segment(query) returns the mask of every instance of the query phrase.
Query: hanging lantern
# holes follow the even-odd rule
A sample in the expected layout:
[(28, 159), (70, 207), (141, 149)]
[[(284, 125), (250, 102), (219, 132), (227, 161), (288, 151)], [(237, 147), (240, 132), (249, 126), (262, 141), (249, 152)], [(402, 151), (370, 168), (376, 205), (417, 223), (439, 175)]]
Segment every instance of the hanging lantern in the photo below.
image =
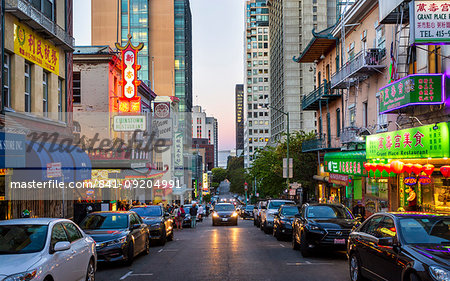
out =
[(382, 163), (377, 163), (375, 164), (375, 168), (374, 172), (377, 170), (381, 172), (384, 170), (384, 164)]
[(397, 173), (395, 174), (399, 174), (403, 172), (404, 167), (404, 163), (400, 161), (396, 160), (396, 161), (391, 162), (390, 167), (392, 172)]
[(423, 172), (429, 176), (431, 176), (434, 171), (434, 165), (430, 164), (427, 164), (423, 166)]
[(368, 171), (366, 172), (370, 172), (372, 168), (370, 167), (372, 166), (371, 163), (367, 163), (367, 162), (363, 164), (364, 168)]
[(450, 177), (450, 166), (446, 165), (447, 166), (442, 166), (440, 169), (440, 171), (442, 174), (446, 179)]
[(411, 163), (408, 163), (404, 165), (403, 170), (405, 172), (409, 174), (411, 174), (413, 170), (413, 166), (415, 166)]
[(414, 174), (418, 175), (422, 172), (423, 168), (423, 166), (419, 164), (414, 164), (412, 168), (412, 170), (414, 173)]

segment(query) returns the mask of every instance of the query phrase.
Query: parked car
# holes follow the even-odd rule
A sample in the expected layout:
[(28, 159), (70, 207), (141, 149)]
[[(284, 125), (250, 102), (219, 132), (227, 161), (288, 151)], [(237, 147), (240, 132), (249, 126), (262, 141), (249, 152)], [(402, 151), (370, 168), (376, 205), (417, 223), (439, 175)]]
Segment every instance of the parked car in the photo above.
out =
[(291, 239), (292, 235), (292, 223), (296, 215), (300, 213), (301, 208), (296, 205), (282, 205), (279, 209), (274, 218), (274, 223), (273, 234), (277, 240), (281, 240), (286, 237)]
[(229, 224), (237, 226), (238, 224), (238, 215), (233, 204), (229, 203), (220, 203), (215, 205), (214, 211), (212, 215), (212, 225), (215, 226), (219, 224)]
[(414, 281), (439, 280), (450, 280), (450, 254), (449, 250), (450, 244), (450, 215), (445, 215), (416, 212), (412, 213), (383, 213), (375, 214), (370, 217), (350, 235), (348, 246), (349, 266), (351, 280), (356, 281), (365, 278), (376, 280), (410, 280)]
[(46, 218), (26, 218), (0, 221), (0, 280), (94, 280), (97, 263), (97, 258), (94, 240), (83, 232), (76, 224), (69, 220), (64, 219)]
[(172, 241), (174, 236), (173, 227), (174, 223), (169, 213), (165, 212), (164, 208), (159, 205), (149, 205), (145, 206), (140, 206), (134, 207), (129, 211), (133, 211), (141, 217), (143, 221), (148, 227), (151, 241), (157, 241), (160, 245), (165, 245), (166, 241)]
[(272, 233), (273, 229), (274, 217), (275, 215), (278, 211), (279, 207), (285, 204), (295, 204), (295, 202), (290, 200), (281, 200), (278, 199), (274, 200), (268, 200), (267, 204), (267, 208), (262, 210), (261, 212), (260, 219), (261, 220), (260, 227), (266, 234), (268, 234)]
[(267, 201), (259, 201), (254, 209), (253, 213), (254, 221), (254, 225), (258, 227), (260, 227), (261, 221), (261, 213), (266, 207)]
[(251, 218), (249, 219), (253, 218), (253, 211), (255, 206), (253, 205), (247, 205), (241, 209), (241, 217), (244, 219)]
[(342, 205), (332, 204), (323, 204), (317, 203), (315, 204), (307, 204), (303, 205), (300, 214), (296, 215), (293, 225), (293, 233), (292, 246), (294, 250), (300, 250), (304, 257), (309, 256), (316, 248), (325, 247), (334, 250), (345, 250), (349, 235), (353, 228), (357, 225), (358, 221), (352, 214), (349, 209)]
[[(190, 208), (192, 208), (192, 204), (186, 204), (188, 205), (184, 205), (185, 211), (186, 211), (186, 215), (188, 215), (189, 213)], [(199, 216), (198, 215), (198, 204), (197, 206), (197, 214), (196, 221), (199, 222), (200, 220)], [(189, 215), (189, 224), (190, 222), (190, 218), (191, 216)]]
[(148, 254), (150, 241), (149, 234), (149, 230), (147, 226), (135, 212), (125, 211), (108, 211), (104, 212), (97, 212), (91, 213), (81, 222), (80, 227), (96, 241), (96, 249), (98, 257), (98, 261), (102, 262), (123, 261), (127, 264), (131, 265), (135, 256), (141, 253)]

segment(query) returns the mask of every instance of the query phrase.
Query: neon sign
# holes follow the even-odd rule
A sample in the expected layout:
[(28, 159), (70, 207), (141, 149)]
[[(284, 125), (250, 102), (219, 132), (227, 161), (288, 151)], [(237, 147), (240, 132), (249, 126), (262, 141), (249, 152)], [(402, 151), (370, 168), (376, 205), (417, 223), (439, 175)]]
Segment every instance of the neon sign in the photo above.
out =
[(137, 91), (138, 87), (141, 83), (141, 81), (137, 79), (137, 73), (142, 66), (137, 64), (137, 56), (139, 51), (145, 46), (142, 42), (137, 46), (133, 46), (131, 42), (132, 35), (128, 35), (128, 40), (127, 44), (123, 47), (118, 43), (116, 43), (116, 47), (121, 51), (121, 56), (122, 62), (121, 66), (122, 74), (122, 79), (121, 83), (122, 89), (122, 97), (119, 98), (119, 111), (124, 113), (131, 112), (141, 112), (141, 98), (137, 95)]

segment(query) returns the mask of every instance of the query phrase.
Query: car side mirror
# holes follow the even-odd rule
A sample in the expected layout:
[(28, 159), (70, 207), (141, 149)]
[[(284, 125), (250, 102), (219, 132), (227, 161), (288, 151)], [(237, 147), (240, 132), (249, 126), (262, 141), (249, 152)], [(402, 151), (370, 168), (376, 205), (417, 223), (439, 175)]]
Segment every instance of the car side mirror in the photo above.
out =
[(131, 230), (139, 229), (141, 226), (141, 224), (135, 224), (131, 226)]
[(71, 243), (67, 241), (60, 241), (62, 242), (57, 242), (54, 246), (53, 251), (56, 252), (69, 250), (71, 247)]
[(378, 239), (378, 243), (376, 243), (380, 246), (393, 246), (395, 245), (394, 240), (394, 238), (392, 237), (383, 237)]

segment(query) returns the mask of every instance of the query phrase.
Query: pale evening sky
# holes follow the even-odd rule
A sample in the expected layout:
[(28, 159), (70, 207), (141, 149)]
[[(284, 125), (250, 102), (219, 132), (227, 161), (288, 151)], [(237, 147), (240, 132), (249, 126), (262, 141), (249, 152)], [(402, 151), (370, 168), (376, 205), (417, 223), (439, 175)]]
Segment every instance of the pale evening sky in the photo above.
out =
[[(244, 45), (243, 41), (244, 31), (244, 0), (191, 0), (191, 6), (193, 25), (193, 105), (201, 105), (208, 115), (216, 117), (219, 123), (219, 150), (235, 149), (235, 113), (234, 98), (235, 84), (243, 83), (244, 72)], [(90, 45), (91, 29), (91, 11), (90, 6), (91, 0), (74, 0), (74, 35), (77, 46)]]

